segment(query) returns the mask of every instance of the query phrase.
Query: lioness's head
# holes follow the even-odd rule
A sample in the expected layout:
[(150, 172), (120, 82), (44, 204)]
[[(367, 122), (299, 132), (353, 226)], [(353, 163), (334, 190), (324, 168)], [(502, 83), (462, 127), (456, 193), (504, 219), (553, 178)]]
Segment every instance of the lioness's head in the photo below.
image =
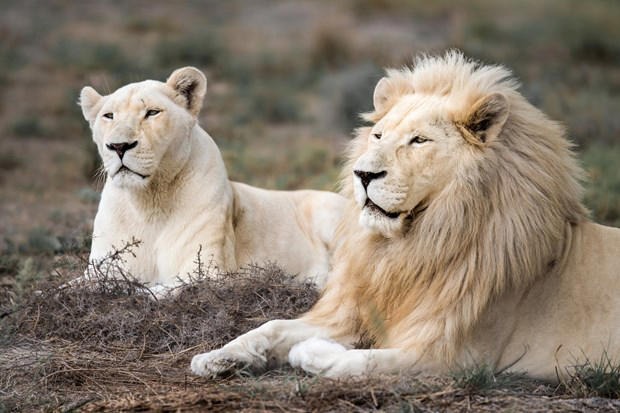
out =
[(195, 124), (206, 92), (206, 78), (198, 69), (191, 67), (184, 67), (173, 72), (166, 82), (148, 80), (127, 85), (106, 96), (102, 96), (90, 86), (84, 87), (81, 92), (80, 103), (85, 118), (89, 123), (109, 180), (120, 187), (143, 188), (156, 176), (173, 177), (190, 155), (188, 141)]
[[(457, 176), (470, 176), (486, 150), (494, 145), (509, 115), (508, 99), (501, 92), (485, 93), (484, 88), (468, 87), (458, 83), (466, 76), (475, 76), (473, 63), (467, 65), (462, 56), (455, 54), (442, 59), (421, 60), (412, 71), (388, 71), (388, 76), (379, 80), (374, 92), (374, 112), (366, 115), (367, 119), (375, 123), (372, 127), (363, 129), (356, 145), (352, 167), (353, 189), (355, 200), (361, 209), (359, 221), (361, 225), (386, 237), (393, 237), (404, 233), (408, 225), (440, 192), (448, 190)], [(461, 59), (460, 65), (450, 60)], [(475, 80), (468, 79), (475, 86)]]

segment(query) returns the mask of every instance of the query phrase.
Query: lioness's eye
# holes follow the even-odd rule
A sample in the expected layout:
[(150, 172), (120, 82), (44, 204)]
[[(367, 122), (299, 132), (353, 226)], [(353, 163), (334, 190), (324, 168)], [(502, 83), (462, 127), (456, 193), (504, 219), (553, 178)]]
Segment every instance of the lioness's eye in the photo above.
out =
[(426, 142), (430, 140), (419, 136), (414, 136), (409, 142), (410, 145), (415, 144), (421, 144)]
[(108, 119), (113, 119), (114, 117), (113, 113), (109, 112), (111, 113), (106, 113), (102, 116)]
[(380, 140), (382, 138), (382, 134), (380, 133), (376, 133), (372, 135), (378, 140)]
[(146, 112), (145, 117), (146, 118), (151, 117), (156, 115), (160, 113), (162, 111), (158, 109), (150, 109)]

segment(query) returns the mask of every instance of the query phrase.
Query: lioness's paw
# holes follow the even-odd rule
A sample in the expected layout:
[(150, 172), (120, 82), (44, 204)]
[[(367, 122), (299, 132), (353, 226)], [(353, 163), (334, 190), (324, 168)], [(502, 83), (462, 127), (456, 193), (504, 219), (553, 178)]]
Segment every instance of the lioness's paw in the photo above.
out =
[(150, 286), (148, 289), (152, 295), (150, 296), (158, 299), (162, 299), (170, 297), (171, 298), (175, 297), (180, 291), (179, 286), (159, 284), (160, 283)]
[(299, 367), (308, 372), (315, 374), (329, 375), (329, 371), (339, 354), (346, 352), (346, 348), (340, 344), (329, 340), (317, 338), (311, 338), (293, 346), (290, 351), (288, 356), (289, 362), (293, 367)]
[(242, 369), (249, 366), (251, 364), (249, 359), (240, 354), (236, 354), (225, 349), (221, 349), (194, 356), (191, 362), (191, 369), (194, 374), (210, 378), (214, 378), (233, 371)]

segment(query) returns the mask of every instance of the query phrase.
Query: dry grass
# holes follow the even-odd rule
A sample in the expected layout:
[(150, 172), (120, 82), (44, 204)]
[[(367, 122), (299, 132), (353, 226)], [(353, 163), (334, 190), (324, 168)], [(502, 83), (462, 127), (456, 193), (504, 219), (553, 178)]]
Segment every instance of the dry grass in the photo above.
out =
[[(121, 389), (139, 393), (149, 392), (152, 386), (185, 385), (189, 359), (193, 354), (221, 346), (240, 334), (273, 318), (292, 317), (308, 309), (318, 297), (313, 285), (300, 285), (274, 265), (263, 267), (252, 266), (233, 273), (219, 274), (198, 261), (191, 282), (181, 287), (173, 296), (157, 301), (146, 286), (121, 271), (113, 278), (105, 271), (97, 271), (89, 281), (68, 286), (59, 285), (61, 281), (78, 276), (77, 267), (53, 281), (38, 284), (39, 291), (30, 294), (23, 301), (1, 310), (0, 337), (0, 377), (0, 391), (6, 408), (20, 410), (44, 406), (59, 407), (93, 394), (99, 399), (110, 397)], [(110, 255), (107, 268), (113, 267), (139, 245), (135, 242)]]
[(216, 381), (193, 376), (187, 368), (194, 354), (218, 347), (244, 332), (274, 318), (291, 318), (308, 309), (319, 296), (311, 285), (300, 285), (274, 265), (250, 267), (234, 273), (217, 274), (206, 264), (198, 262), (190, 281), (168, 298), (156, 300), (146, 286), (116, 268), (116, 278), (109, 277), (107, 269), (114, 267), (140, 243), (133, 242), (112, 254), (90, 281), (67, 286), (62, 283), (81, 274), (85, 264), (76, 258), (62, 265), (52, 279), (33, 285), (41, 291), (25, 293), (10, 306), (0, 309), (0, 411), (71, 411), (77, 409), (84, 411), (273, 411), (495, 411), (499, 409), (518, 411), (554, 411), (577, 410), (618, 411), (620, 401), (596, 397), (596, 393), (575, 393), (575, 387), (554, 387), (513, 375), (497, 374), (485, 368), (460, 371), (452, 377), (385, 377), (368, 380), (337, 381), (309, 376), (286, 367), (258, 376), (245, 371)]

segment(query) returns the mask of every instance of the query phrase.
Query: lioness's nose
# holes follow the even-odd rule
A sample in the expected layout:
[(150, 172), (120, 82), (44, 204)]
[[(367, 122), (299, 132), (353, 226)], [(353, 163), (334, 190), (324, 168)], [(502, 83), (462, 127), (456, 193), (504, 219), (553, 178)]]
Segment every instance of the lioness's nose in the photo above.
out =
[(386, 176), (387, 172), (386, 171), (376, 172), (369, 172), (357, 170), (354, 170), (354, 174), (359, 177), (364, 188), (365, 189), (367, 188), (369, 184), (372, 180), (381, 178), (385, 176)]
[(110, 150), (114, 150), (122, 161), (125, 152), (136, 147), (138, 143), (137, 141), (134, 141), (130, 143), (125, 142), (121, 143), (114, 143), (106, 144), (106, 147)]

